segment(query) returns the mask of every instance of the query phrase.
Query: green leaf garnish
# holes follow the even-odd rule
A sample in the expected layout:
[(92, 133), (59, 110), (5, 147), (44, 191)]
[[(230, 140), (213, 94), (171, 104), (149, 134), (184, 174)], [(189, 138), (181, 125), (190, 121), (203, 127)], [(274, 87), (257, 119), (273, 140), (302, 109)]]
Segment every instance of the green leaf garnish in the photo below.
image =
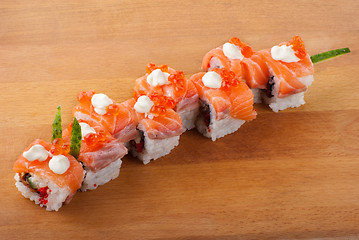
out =
[(53, 127), (52, 138), (51, 143), (54, 139), (61, 138), (62, 138), (62, 128), (61, 111), (61, 106), (58, 106), (57, 108), (58, 110), (55, 117), (54, 121), (52, 125)]
[(78, 158), (80, 152), (81, 146), (82, 136), (81, 131), (81, 127), (79, 124), (77, 119), (75, 118), (74, 117), (73, 124), (71, 134), (70, 153), (70, 154), (76, 158)]
[(338, 49), (325, 52), (317, 54), (314, 55), (310, 57), (313, 64), (316, 63), (332, 58), (340, 55), (345, 54), (350, 52), (350, 49), (348, 48), (341, 48), (343, 49)]

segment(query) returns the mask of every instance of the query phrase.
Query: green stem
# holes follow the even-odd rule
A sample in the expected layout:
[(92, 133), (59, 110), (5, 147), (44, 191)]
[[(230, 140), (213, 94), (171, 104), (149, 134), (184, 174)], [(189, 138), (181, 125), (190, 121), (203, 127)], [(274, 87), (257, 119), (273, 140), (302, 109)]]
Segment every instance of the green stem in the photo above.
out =
[(314, 55), (310, 57), (313, 64), (316, 63), (332, 58), (340, 55), (345, 54), (350, 52), (350, 49), (348, 48), (340, 48), (342, 49), (338, 49), (325, 52), (317, 54)]

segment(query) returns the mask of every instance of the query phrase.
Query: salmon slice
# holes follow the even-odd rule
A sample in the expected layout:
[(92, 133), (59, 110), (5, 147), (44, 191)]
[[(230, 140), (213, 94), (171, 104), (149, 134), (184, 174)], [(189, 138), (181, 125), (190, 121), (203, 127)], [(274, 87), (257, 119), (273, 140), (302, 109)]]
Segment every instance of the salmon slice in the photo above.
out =
[[(17, 161), (14, 164), (13, 170), (17, 173), (31, 173), (36, 175), (42, 178), (47, 179), (53, 182), (62, 188), (66, 187), (72, 192), (70, 193), (75, 193), (81, 186), (83, 178), (83, 169), (81, 164), (72, 156), (65, 153), (61, 153), (69, 159), (70, 163), (70, 167), (65, 173), (61, 174), (57, 174), (52, 171), (49, 167), (49, 160), (51, 159), (50, 155), (45, 161), (40, 161), (36, 160), (32, 161), (29, 161), (21, 154)], [(37, 144), (42, 145), (47, 151), (51, 150), (53, 146), (51, 144), (39, 139), (37, 139), (24, 150), (27, 151), (33, 146)]]
[[(143, 95), (149, 95), (154, 93), (161, 94), (165, 96), (170, 97), (174, 100), (176, 105), (174, 109), (178, 112), (190, 108), (196, 107), (198, 102), (198, 94), (196, 89), (192, 82), (187, 79), (182, 71), (177, 71), (165, 65), (156, 66), (155, 64), (149, 63), (146, 68), (147, 74), (141, 77), (136, 80), (134, 89), (135, 97)], [(169, 81), (165, 84), (154, 86), (147, 82), (147, 78), (155, 69), (159, 69), (163, 72), (169, 74), (168, 80)]]
[(227, 115), (228, 115), (230, 111), (231, 105), (230, 99), (227, 93), (218, 89), (206, 89), (206, 91), (204, 91), (204, 99), (206, 99), (210, 102), (211, 102), (215, 110), (217, 120), (222, 119)]
[(195, 74), (189, 79), (195, 84), (201, 100), (212, 102), (211, 103), (216, 113), (216, 119), (219, 120), (224, 118), (229, 115), (234, 118), (248, 121), (256, 118), (256, 113), (253, 109), (253, 93), (245, 83), (237, 77), (235, 77), (235, 74), (225, 69), (214, 69), (214, 71), (221, 75), (222, 79), (222, 86), (219, 88), (211, 88), (204, 85), (202, 78), (205, 74), (204, 72)]
[(257, 114), (255, 110), (253, 110), (253, 93), (243, 81), (240, 81), (238, 85), (236, 87), (232, 88), (229, 96), (231, 104), (231, 112), (230, 114), (232, 117), (248, 121), (255, 119)]
[[(151, 117), (149, 114), (137, 112), (134, 108), (136, 102), (135, 97), (125, 102), (126, 106), (130, 109), (132, 109), (133, 118), (136, 119), (137, 124), (139, 128), (147, 133), (148, 137), (152, 139), (164, 139), (176, 136), (178, 136), (183, 132), (182, 121), (178, 113), (176, 113), (172, 108), (167, 108), (159, 114), (154, 113)], [(143, 130), (141, 126), (144, 126)], [(159, 105), (156, 106), (159, 107)]]
[(193, 75), (190, 79), (194, 84), (197, 88), (197, 90), (200, 96), (200, 99), (211, 102), (216, 113), (216, 119), (219, 120), (225, 118), (230, 113), (230, 109), (231, 105), (230, 99), (226, 92), (225, 92), (220, 89), (209, 88), (205, 86), (204, 85), (202, 81), (202, 77), (206, 74), (203, 72)]
[[(127, 154), (127, 149), (120, 140), (116, 139), (105, 129), (100, 125), (93, 121), (92, 122), (80, 120), (80, 122), (88, 124), (92, 128), (94, 129), (96, 133), (89, 133), (82, 138), (80, 153), (78, 157), (78, 161), (82, 162), (91, 170), (95, 172), (104, 168), (111, 164), (113, 162), (121, 158)], [(72, 123), (63, 131), (63, 138), (64, 142), (70, 144), (71, 135), (72, 127)]]
[(268, 68), (266, 64), (260, 56), (256, 53), (255, 53), (249, 58), (243, 58), (242, 63), (241, 61), (242, 69), (242, 77), (250, 88), (254, 89), (255, 88), (261, 89), (265, 89), (267, 85), (269, 77), (269, 72)]
[(212, 58), (216, 58), (220, 61), (222, 65), (221, 67), (231, 71), (235, 73), (237, 77), (242, 77), (249, 87), (253, 89), (254, 88), (265, 89), (268, 83), (269, 73), (268, 68), (266, 64), (258, 53), (253, 50), (249, 45), (241, 41), (237, 38), (233, 38), (228, 42), (235, 45), (240, 49), (244, 59), (232, 59), (226, 56), (223, 50), (223, 45), (212, 50), (207, 53), (204, 57), (202, 61), (202, 70), (208, 71), (211, 66), (211, 62)]
[(223, 46), (220, 46), (208, 52), (204, 57), (202, 61), (202, 69), (206, 71), (208, 71), (211, 66), (210, 67), (210, 62), (213, 57), (216, 57), (221, 63), (223, 68), (224, 68), (233, 72), (238, 76), (242, 76), (242, 71), (241, 60), (237, 59), (230, 59), (226, 57), (223, 51)]
[(89, 91), (87, 92), (80, 92), (78, 95), (78, 99), (79, 103), (73, 110), (73, 116), (79, 120), (90, 121), (94, 121), (99, 124), (103, 126), (107, 131), (122, 142), (127, 142), (133, 139), (137, 136), (136, 125), (131, 113), (123, 104), (119, 104), (112, 100), (113, 103), (107, 106), (105, 114), (101, 115), (96, 112), (91, 102), (92, 97), (95, 95), (95, 91)]
[(313, 75), (314, 71), (313, 65), (310, 59), (309, 54), (305, 50), (303, 41), (301, 40), (299, 36), (295, 36), (291, 41), (284, 43), (279, 44), (279, 46), (286, 45), (293, 45), (293, 49), (295, 50), (297, 56), (300, 60), (297, 62), (291, 62), (289, 63), (278, 60), (273, 60), (271, 53), (271, 49), (267, 49), (259, 51), (258, 53), (266, 63), (271, 72), (270, 74), (276, 76), (277, 80), (279, 83), (278, 98), (283, 98), (296, 93), (303, 92), (307, 90), (307, 85), (299, 79), (306, 76)]

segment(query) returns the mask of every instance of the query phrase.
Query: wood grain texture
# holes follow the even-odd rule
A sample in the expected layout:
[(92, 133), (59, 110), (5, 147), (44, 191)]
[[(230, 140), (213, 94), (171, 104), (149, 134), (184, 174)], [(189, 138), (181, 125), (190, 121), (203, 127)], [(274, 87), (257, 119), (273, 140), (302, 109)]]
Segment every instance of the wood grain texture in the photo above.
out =
[[(47, 1), (18, 1), (2, 0), (0, 6), (0, 131), (0, 180), (3, 184), (0, 190), (0, 239), (38, 239), (50, 237), (56, 239), (80, 238), (99, 239), (359, 239), (359, 83), (359, 36), (358, 1), (312, 1), (180, 1)], [(308, 52), (312, 54), (337, 48), (349, 47), (353, 53), (315, 65), (315, 81), (306, 95), (307, 105), (274, 114), (265, 107), (258, 104), (258, 119), (246, 124), (236, 133), (212, 143), (193, 130), (182, 135), (179, 146), (167, 156), (145, 166), (131, 157), (125, 157), (119, 178), (93, 191), (77, 194), (70, 205), (65, 206), (58, 212), (47, 212), (21, 196), (14, 185), (12, 165), (24, 148), (36, 138), (51, 140), (51, 124), (58, 105), (62, 104), (64, 124), (71, 121), (71, 108), (75, 105), (77, 91), (93, 89), (102, 92), (121, 102), (131, 97), (135, 79), (144, 74), (145, 64), (151, 61), (159, 64), (165, 63), (190, 75), (200, 70), (202, 57), (209, 50), (236, 36), (259, 50), (290, 39), (294, 35), (299, 35), (304, 39)]]

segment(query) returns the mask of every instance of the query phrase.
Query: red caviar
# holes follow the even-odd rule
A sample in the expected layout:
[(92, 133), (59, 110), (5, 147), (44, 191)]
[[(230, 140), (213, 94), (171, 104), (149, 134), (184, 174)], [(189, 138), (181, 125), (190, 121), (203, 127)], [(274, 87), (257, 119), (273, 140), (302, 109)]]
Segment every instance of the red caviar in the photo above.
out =
[(168, 66), (165, 64), (157, 66), (156, 65), (152, 63), (148, 63), (146, 67), (146, 72), (149, 74), (156, 69), (160, 69), (163, 72), (167, 72), (168, 74)]
[(83, 92), (79, 92), (77, 99), (80, 103), (84, 103), (88, 101), (91, 101), (92, 96), (96, 93), (93, 91), (81, 91)]
[[(172, 110), (175, 106), (175, 101), (170, 97), (165, 96), (162, 94), (155, 92), (148, 94), (147, 95), (150, 99), (154, 104), (151, 109), (150, 112), (156, 115), (162, 114), (166, 112), (166, 109), (171, 108)], [(139, 93), (135, 94), (135, 98), (136, 102), (137, 100), (140, 96), (146, 95), (145, 93), (140, 91)]]
[(165, 96), (161, 94), (155, 93), (153, 93), (148, 96), (154, 104), (155, 105), (151, 108), (151, 112), (157, 114), (165, 113), (167, 108), (174, 108), (175, 106), (175, 101), (170, 97)]
[(95, 146), (100, 143), (106, 141), (106, 135), (104, 130), (100, 130), (99, 132), (95, 134), (96, 133), (91, 133), (87, 134), (84, 138), (85, 143), (89, 146)]
[(52, 145), (49, 152), (54, 155), (60, 155), (68, 154), (70, 150), (70, 145), (64, 143), (63, 139), (62, 138), (58, 138), (53, 140)]
[(155, 92), (151, 90), (148, 92), (147, 92), (143, 90), (139, 90), (134, 92), (134, 97), (137, 102), (137, 99), (141, 96), (145, 95), (149, 95), (155, 93)]
[(216, 68), (212, 70), (217, 73), (221, 76), (222, 80), (222, 83), (221, 88), (224, 90), (228, 90), (232, 87), (234, 87), (238, 85), (239, 84), (239, 80), (236, 76), (235, 73), (229, 70), (222, 68)]
[(183, 71), (176, 71), (175, 73), (170, 75), (168, 79), (168, 81), (172, 83), (174, 86), (175, 91), (180, 95), (184, 94), (186, 90), (185, 87), (185, 75)]
[(292, 47), (295, 52), (295, 54), (298, 58), (302, 59), (307, 55), (303, 40), (298, 36), (294, 36), (293, 39), (286, 44), (288, 46), (292, 45), (294, 47)]
[(108, 113), (112, 115), (117, 116), (119, 114), (120, 108), (118, 104), (116, 102), (115, 104), (111, 104), (106, 108), (107, 112)]
[(241, 49), (241, 52), (244, 57), (249, 58), (253, 55), (253, 51), (251, 47), (244, 43), (239, 40), (241, 39), (234, 37), (236, 38), (231, 38), (229, 41), (229, 43), (233, 44), (237, 46)]

